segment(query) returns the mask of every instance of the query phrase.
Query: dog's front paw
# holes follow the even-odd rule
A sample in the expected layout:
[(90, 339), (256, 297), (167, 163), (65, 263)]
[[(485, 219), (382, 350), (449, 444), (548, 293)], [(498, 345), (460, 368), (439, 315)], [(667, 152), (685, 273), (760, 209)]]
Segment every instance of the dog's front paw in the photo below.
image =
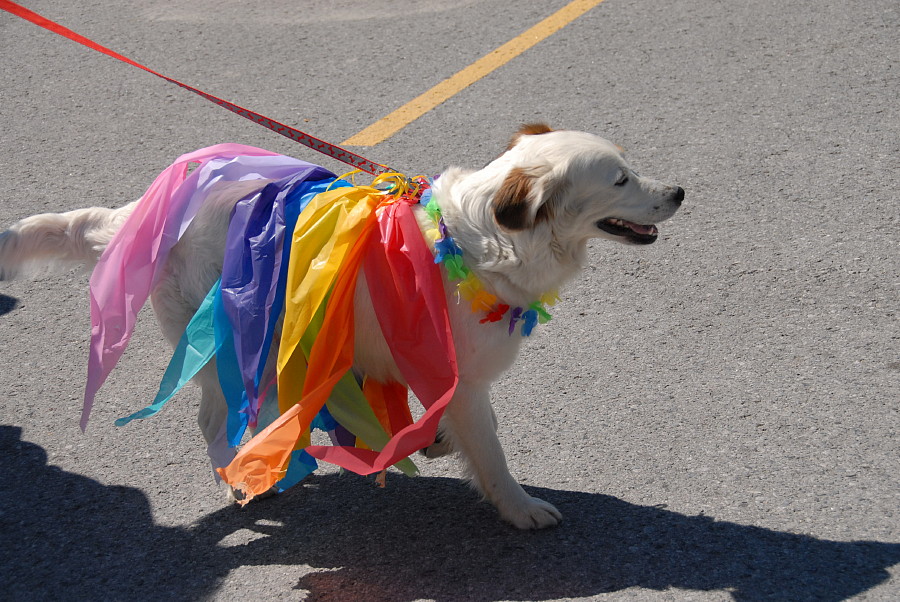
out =
[(501, 518), (519, 529), (540, 529), (555, 526), (562, 520), (562, 515), (557, 508), (550, 503), (535, 497), (527, 496), (525, 500), (513, 506), (498, 507)]

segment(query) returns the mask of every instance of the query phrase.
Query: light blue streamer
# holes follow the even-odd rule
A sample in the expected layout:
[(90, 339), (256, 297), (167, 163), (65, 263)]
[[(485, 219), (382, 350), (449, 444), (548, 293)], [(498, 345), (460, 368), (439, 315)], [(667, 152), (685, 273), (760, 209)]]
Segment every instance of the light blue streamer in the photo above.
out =
[(154, 415), (192, 378), (206, 365), (216, 352), (216, 343), (213, 330), (213, 311), (214, 299), (221, 283), (217, 281), (201, 304), (189, 323), (177, 346), (161, 381), (158, 392), (152, 403), (140, 411), (115, 421), (115, 426), (123, 426), (133, 420), (147, 418)]

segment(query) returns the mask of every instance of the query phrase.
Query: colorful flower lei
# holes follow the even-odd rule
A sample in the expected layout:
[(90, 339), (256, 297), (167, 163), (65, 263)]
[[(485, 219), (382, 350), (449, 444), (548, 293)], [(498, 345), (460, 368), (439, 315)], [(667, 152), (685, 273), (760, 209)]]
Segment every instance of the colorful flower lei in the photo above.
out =
[(435, 254), (435, 263), (443, 264), (449, 279), (456, 282), (458, 296), (470, 303), (472, 312), (485, 314), (480, 320), (481, 324), (499, 322), (508, 317), (508, 331), (510, 336), (514, 333), (521, 321), (521, 336), (530, 336), (535, 326), (549, 322), (553, 318), (547, 310), (547, 306), (553, 306), (559, 300), (558, 291), (550, 291), (525, 307), (520, 306), (512, 307), (500, 301), (497, 296), (487, 291), (479, 279), (464, 263), (462, 250), (452, 238), (444, 221), (441, 210), (431, 194), (431, 182), (427, 177), (414, 178), (415, 194), (421, 197), (419, 201), (435, 226), (426, 233), (426, 237), (433, 247)]

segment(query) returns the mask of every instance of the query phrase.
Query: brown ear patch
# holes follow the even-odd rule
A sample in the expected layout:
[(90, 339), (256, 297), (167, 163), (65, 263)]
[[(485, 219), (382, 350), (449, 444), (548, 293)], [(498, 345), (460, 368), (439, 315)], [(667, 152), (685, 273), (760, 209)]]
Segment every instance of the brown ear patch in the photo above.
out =
[(506, 150), (509, 150), (515, 146), (523, 135), (538, 135), (548, 133), (554, 131), (546, 123), (530, 123), (522, 125), (512, 138), (509, 143)]
[(512, 230), (522, 230), (528, 228), (531, 224), (529, 202), (528, 198), (531, 192), (532, 182), (532, 177), (520, 168), (513, 168), (508, 174), (493, 200), (495, 218), (498, 224), (505, 228)]

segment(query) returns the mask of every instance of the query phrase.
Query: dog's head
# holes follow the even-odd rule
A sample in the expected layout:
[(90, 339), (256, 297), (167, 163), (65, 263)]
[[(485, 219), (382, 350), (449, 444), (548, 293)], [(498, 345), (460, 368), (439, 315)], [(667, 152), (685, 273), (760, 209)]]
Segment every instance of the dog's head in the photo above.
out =
[(515, 136), (506, 152), (489, 166), (504, 170), (503, 182), (493, 198), (494, 218), (501, 227), (511, 233), (527, 231), (548, 224), (562, 244), (577, 244), (595, 236), (631, 244), (651, 244), (659, 237), (656, 224), (673, 216), (683, 201), (684, 189), (640, 176), (627, 163), (620, 148), (605, 139), (588, 133), (572, 131), (555, 131), (542, 124), (525, 125)]

